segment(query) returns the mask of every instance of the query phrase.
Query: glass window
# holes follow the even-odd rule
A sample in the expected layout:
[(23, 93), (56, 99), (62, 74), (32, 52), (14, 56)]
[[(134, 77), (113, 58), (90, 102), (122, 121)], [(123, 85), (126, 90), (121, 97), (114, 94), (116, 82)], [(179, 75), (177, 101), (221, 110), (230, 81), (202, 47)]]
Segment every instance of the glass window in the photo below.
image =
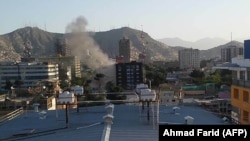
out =
[(234, 89), (233, 94), (234, 99), (239, 99), (239, 90), (238, 89)]
[(248, 91), (243, 91), (243, 101), (249, 103), (249, 95)]

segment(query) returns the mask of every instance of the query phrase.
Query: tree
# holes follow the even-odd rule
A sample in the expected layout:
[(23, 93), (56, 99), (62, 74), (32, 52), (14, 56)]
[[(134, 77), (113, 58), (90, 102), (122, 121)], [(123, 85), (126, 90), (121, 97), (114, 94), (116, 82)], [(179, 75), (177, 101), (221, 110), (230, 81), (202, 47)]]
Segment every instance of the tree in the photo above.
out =
[(20, 87), (25, 83), (21, 80), (15, 80), (14, 84), (17, 88), (18, 86), (18, 95), (20, 92)]
[(192, 77), (192, 78), (194, 82), (194, 83), (201, 84), (203, 83), (205, 75), (204, 72), (196, 69), (192, 71), (189, 76)]
[(12, 88), (13, 84), (10, 80), (6, 80), (5, 85), (5, 90), (8, 90), (8, 94), (11, 90), (11, 86)]
[(126, 95), (118, 94), (123, 91), (122, 87), (118, 86), (114, 86), (116, 85), (111, 81), (109, 81), (108, 83), (107, 81), (105, 88), (107, 92), (107, 93), (111, 93), (113, 94), (107, 94), (107, 97), (106, 98), (110, 100), (124, 100), (126, 99)]

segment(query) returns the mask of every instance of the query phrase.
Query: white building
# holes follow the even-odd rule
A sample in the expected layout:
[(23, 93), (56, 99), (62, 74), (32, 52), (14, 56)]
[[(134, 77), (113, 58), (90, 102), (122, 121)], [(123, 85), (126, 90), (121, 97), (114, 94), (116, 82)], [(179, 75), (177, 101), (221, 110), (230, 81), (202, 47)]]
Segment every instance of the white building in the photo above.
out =
[(20, 86), (23, 88), (28, 88), (34, 86), (36, 82), (43, 80), (58, 80), (59, 78), (58, 65), (45, 62), (27, 62), (11, 63), (7, 62), (9, 63), (1, 63), (0, 66), (0, 86), (1, 90), (4, 90), (6, 85), (6, 81), (11, 81), (11, 83), (13, 83), (17, 80), (20, 80), (24, 83)]
[(199, 69), (200, 67), (200, 51), (198, 49), (194, 49), (190, 48), (191, 49), (184, 49), (179, 51), (178, 53), (179, 57), (180, 69)]

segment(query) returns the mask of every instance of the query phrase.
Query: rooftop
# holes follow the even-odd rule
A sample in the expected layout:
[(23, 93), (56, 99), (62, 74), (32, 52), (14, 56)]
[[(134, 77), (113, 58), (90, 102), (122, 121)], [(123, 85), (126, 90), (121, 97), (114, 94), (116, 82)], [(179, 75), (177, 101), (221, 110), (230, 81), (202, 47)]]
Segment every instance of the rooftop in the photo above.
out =
[[(30, 140), (34, 141), (55, 140), (65, 141), (72, 140), (80, 140), (87, 139), (88, 141), (92, 141), (102, 140), (102, 136), (105, 129), (105, 123), (103, 117), (107, 114), (106, 105), (100, 106), (86, 107), (80, 108), (79, 114), (76, 109), (69, 109), (69, 117), (68, 128), (66, 128), (66, 114), (65, 110), (41, 111), (39, 112), (32, 111), (24, 112), (23, 114), (13, 119), (0, 124), (0, 140)], [(113, 116), (114, 116), (111, 126), (109, 140), (112, 141), (134, 140), (139, 141), (158, 141), (158, 127), (157, 120), (161, 124), (185, 124), (185, 118), (189, 116), (193, 118), (193, 124), (227, 124), (219, 117), (201, 107), (193, 105), (188, 106), (186, 105), (173, 106), (159, 105), (159, 111), (157, 112), (157, 103), (151, 103), (148, 108), (146, 103), (144, 106), (137, 104), (122, 104), (114, 106)], [(42, 112), (46, 112), (46, 117), (41, 115)], [(157, 113), (159, 113), (159, 118), (157, 118)], [(148, 118), (148, 110), (150, 115)]]

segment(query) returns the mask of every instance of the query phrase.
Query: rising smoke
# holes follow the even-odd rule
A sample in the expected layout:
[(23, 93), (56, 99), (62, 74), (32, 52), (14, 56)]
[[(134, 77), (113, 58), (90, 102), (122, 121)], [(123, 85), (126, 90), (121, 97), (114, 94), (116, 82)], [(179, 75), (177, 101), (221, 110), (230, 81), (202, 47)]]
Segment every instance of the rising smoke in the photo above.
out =
[(69, 35), (67, 39), (68, 42), (70, 47), (71, 53), (71, 54), (76, 56), (79, 57), (79, 58), (81, 62), (82, 63), (86, 65), (90, 68), (96, 70), (100, 69), (100, 68), (109, 66), (114, 64), (114, 62), (109, 59), (107, 54), (105, 54), (95, 42), (91, 36), (90, 36), (86, 30), (86, 27), (88, 23), (86, 19), (82, 16), (79, 16), (66, 27), (66, 33), (70, 34)]

